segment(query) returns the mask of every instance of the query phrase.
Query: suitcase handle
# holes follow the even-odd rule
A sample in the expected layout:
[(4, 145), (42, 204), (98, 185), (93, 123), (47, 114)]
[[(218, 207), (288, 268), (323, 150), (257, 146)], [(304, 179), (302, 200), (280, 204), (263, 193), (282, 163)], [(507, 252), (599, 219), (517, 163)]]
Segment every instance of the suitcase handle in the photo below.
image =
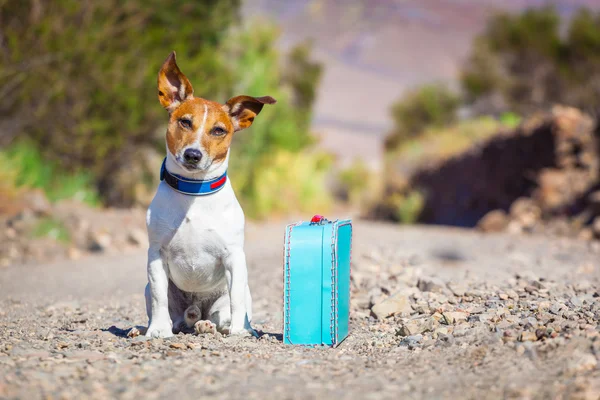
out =
[(313, 216), (310, 222), (310, 225), (323, 225), (327, 223), (328, 223), (332, 222), (330, 221), (321, 215), (317, 215), (319, 214)]

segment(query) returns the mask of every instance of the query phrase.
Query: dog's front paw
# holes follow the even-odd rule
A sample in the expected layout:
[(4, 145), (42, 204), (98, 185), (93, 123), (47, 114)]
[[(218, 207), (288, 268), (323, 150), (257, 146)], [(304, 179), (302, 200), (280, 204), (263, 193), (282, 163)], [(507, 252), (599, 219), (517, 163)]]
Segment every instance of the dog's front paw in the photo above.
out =
[(216, 334), (217, 330), (216, 329), (216, 325), (210, 321), (206, 320), (199, 320), (201, 321), (197, 321), (194, 325), (194, 331), (198, 334), (202, 334), (207, 333), (212, 334)]
[(170, 324), (151, 324), (148, 328), (146, 333), (146, 337), (155, 338), (165, 338), (172, 337), (173, 333)]
[(255, 337), (258, 338), (258, 335), (256, 331), (250, 327), (246, 327), (248, 328), (235, 329), (231, 329), (229, 333), (230, 335), (235, 336)]

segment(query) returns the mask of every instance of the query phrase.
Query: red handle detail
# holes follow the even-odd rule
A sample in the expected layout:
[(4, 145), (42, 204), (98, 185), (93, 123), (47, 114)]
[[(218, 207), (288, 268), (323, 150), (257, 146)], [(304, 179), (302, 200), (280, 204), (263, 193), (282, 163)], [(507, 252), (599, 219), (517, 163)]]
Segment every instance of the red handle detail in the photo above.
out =
[(311, 223), (319, 223), (325, 218), (321, 215), (314, 215), (312, 219), (311, 218)]

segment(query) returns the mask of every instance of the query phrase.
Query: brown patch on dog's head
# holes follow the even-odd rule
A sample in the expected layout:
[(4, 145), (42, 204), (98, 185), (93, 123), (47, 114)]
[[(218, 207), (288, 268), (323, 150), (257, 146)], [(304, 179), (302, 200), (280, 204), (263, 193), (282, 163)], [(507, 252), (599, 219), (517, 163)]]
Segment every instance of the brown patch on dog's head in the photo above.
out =
[[(254, 98), (250, 96), (236, 96), (229, 100), (225, 105), (193, 96), (193, 89), (188, 79), (177, 67), (174, 51), (167, 59), (159, 72), (158, 85), (160, 103), (169, 111), (170, 115), (166, 138), (169, 152), (175, 157), (176, 161), (187, 169), (196, 170), (204, 170), (214, 163), (222, 162), (227, 156), (234, 132), (244, 129), (250, 126), (265, 104), (272, 104), (276, 102), (272, 97), (268, 96)], [(191, 147), (201, 151), (202, 157), (200, 162), (196, 165), (191, 166), (185, 163), (183, 156), (184, 152)]]

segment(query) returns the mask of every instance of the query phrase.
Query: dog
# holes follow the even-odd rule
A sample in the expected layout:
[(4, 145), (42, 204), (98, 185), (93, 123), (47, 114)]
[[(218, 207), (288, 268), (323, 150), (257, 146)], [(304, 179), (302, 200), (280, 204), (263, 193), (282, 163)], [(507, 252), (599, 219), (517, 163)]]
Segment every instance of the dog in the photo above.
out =
[(273, 97), (236, 96), (222, 104), (194, 96), (192, 84), (177, 66), (175, 52), (172, 52), (161, 67), (158, 76), (158, 95), (160, 103), (169, 113), (166, 141), (167, 154), (161, 170), (161, 181), (147, 213), (147, 225), (149, 240), (147, 272), (149, 280), (145, 290), (146, 306), (149, 321), (146, 337), (165, 338), (180, 332), (217, 332), (234, 335), (257, 335), (251, 326), (252, 316), (252, 300), (248, 284), (246, 260), (244, 250), (244, 233), (245, 217), (227, 176), (231, 140), (234, 133), (250, 126), (265, 104), (275, 104)]

